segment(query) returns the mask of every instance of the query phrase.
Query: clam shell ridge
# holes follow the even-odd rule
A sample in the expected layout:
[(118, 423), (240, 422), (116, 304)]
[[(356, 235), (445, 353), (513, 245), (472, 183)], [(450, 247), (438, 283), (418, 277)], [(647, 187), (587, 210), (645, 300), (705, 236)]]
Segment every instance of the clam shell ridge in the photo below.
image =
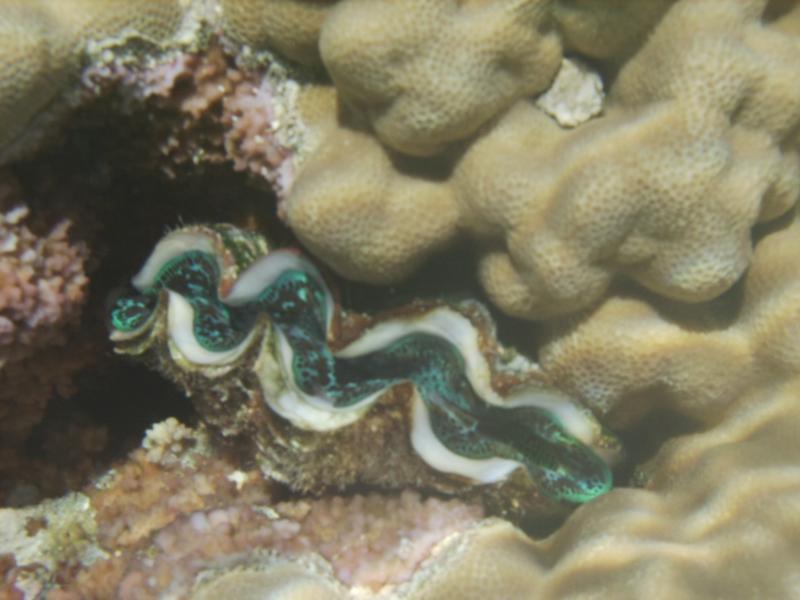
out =
[[(302, 491), (345, 487), (356, 483), (386, 487), (420, 487), (480, 497), (499, 512), (581, 503), (609, 491), (612, 481), (608, 462), (617, 448), (615, 440), (592, 417), (588, 411), (550, 385), (539, 370), (525, 360), (504, 366), (490, 319), (479, 304), (419, 303), (405, 310), (363, 319), (368, 323), (343, 346), (338, 339), (344, 313), (336, 303), (321, 273), (298, 252), (286, 249), (270, 250), (264, 238), (229, 225), (189, 226), (169, 233), (159, 242), (133, 281), (135, 291), (116, 300), (110, 313), (111, 337), (118, 352), (138, 355), (184, 388), (194, 401), (204, 419), (228, 435), (244, 436), (253, 441), (264, 472)], [(492, 382), (501, 371), (514, 382), (500, 395)]]

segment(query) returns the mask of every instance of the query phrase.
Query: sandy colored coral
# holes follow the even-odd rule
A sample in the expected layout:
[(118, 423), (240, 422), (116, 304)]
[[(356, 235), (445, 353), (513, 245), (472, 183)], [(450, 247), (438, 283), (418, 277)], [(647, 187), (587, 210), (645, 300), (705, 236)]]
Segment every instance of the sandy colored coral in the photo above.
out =
[[(574, 311), (599, 301), (616, 278), (629, 278), (667, 298), (695, 302), (714, 298), (732, 286), (750, 263), (752, 226), (784, 214), (797, 200), (800, 175), (795, 138), (800, 116), (800, 87), (791, 72), (800, 57), (800, 41), (760, 21), (763, 3), (717, 1), (679, 2), (670, 7), (640, 49), (623, 65), (610, 86), (603, 116), (567, 131), (526, 100), (519, 101), (465, 151), (450, 176), (440, 174), (437, 184), (450, 189), (458, 209), (449, 202), (425, 207), (425, 219), (443, 220), (458, 210), (460, 228), (482, 242), (479, 275), (491, 299), (508, 314), (537, 320)], [(310, 248), (345, 276), (376, 282), (398, 281), (408, 274), (408, 267), (395, 256), (396, 248), (373, 236), (381, 231), (388, 240), (414, 234), (418, 222), (399, 217), (391, 223), (389, 214), (377, 229), (367, 215), (382, 211), (386, 197), (376, 192), (347, 206), (352, 218), (343, 223), (340, 203), (308, 190), (320, 180), (304, 181), (301, 173), (296, 212), (290, 195), (287, 221)], [(377, 136), (390, 145), (411, 152), (382, 131), (380, 120), (415, 95), (409, 91), (393, 103), (388, 93), (380, 97), (378, 114), (370, 108), (368, 91), (350, 92), (371, 71), (345, 60), (340, 67), (333, 59), (328, 66), (342, 96), (361, 115), (372, 119)], [(327, 56), (326, 41), (339, 28), (349, 31), (336, 15), (357, 15), (349, 3), (339, 4), (322, 30), (323, 59)], [(393, 159), (394, 170), (426, 183), (431, 165)], [(361, 156), (340, 155), (339, 178), (358, 178)], [(418, 241), (413, 252), (418, 256), (446, 241), (442, 235)], [(437, 80), (453, 94), (462, 87), (440, 76)], [(399, 184), (388, 172), (382, 179), (399, 196)], [(416, 140), (425, 139), (405, 124), (398, 129)], [(442, 43), (449, 38), (444, 33), (426, 38)], [(417, 91), (407, 83), (398, 83), (397, 89)], [(369, 81), (386, 82), (392, 79), (375, 75)], [(348, 248), (341, 240), (354, 239)]]
[(148, 0), (97, 2), (93, 0), (6, 0), (0, 7), (0, 52), (4, 58), (0, 72), (0, 146), (10, 143), (29, 125), (31, 120), (57, 98), (77, 75), (93, 42), (112, 42), (122, 44), (125, 40), (137, 38), (157, 42), (176, 32), (181, 23), (182, 9), (179, 0), (152, 2)]
[(669, 439), (649, 462), (639, 468), (635, 479), (644, 489), (618, 489), (577, 511), (555, 535), (537, 546), (537, 563), (555, 566), (542, 573), (537, 588), (542, 598), (580, 597), (598, 598), (623, 596), (701, 598), (795, 597), (798, 589), (795, 566), (800, 558), (800, 527), (795, 508), (800, 496), (800, 476), (794, 459), (798, 451), (800, 339), (797, 334), (800, 314), (795, 258), (800, 250), (800, 223), (791, 220), (757, 241), (751, 266), (740, 288), (710, 304), (690, 308), (664, 302), (630, 290), (611, 297), (593, 312), (552, 325), (550, 341), (543, 346), (542, 365), (573, 391), (585, 398), (612, 428), (635, 430), (644, 414), (662, 411), (655, 434), (677, 415), (693, 420), (695, 432)]
[(752, 264), (742, 284), (741, 293), (689, 311), (682, 307), (654, 304), (637, 295), (611, 297), (594, 311), (582, 317), (551, 324), (552, 341), (544, 345), (541, 356), (543, 366), (569, 389), (584, 399), (613, 426), (629, 426), (631, 422), (658, 407), (666, 407), (687, 417), (707, 422), (719, 419), (743, 389), (757, 389), (760, 384), (796, 373), (800, 365), (800, 356), (796, 342), (799, 295), (794, 281), (795, 257), (800, 250), (800, 225), (796, 222), (765, 237), (756, 246)]
[(253, 564), (229, 570), (215, 576), (209, 576), (209, 581), (201, 583), (192, 593), (192, 600), (213, 600), (217, 598), (231, 597), (243, 600), (256, 600), (267, 598), (278, 600), (342, 600), (347, 597), (346, 591), (333, 580), (325, 566), (312, 561), (285, 560), (279, 557), (266, 556)]
[(16, 3), (5, 3), (0, 12), (0, 53), (4, 58), (0, 65), (0, 147), (8, 144), (23, 131), (33, 117), (49, 103), (65, 83), (69, 64), (68, 56), (52, 50), (46, 41), (46, 34), (49, 24), (36, 3), (20, 1)]
[(289, 58), (304, 64), (320, 64), (318, 41), (322, 24), (334, 2), (330, 0), (219, 0), (221, 25), (224, 33), (235, 42), (248, 45), (251, 49), (273, 48)]
[[(602, 117), (566, 132), (519, 97), (546, 91), (562, 62), (557, 30), (579, 51), (597, 31), (612, 31), (603, 22), (618, 4), (557, 3), (549, 8), (532, 1), (415, 6), (349, 0), (335, 4), (282, 2), (259, 4), (283, 33), (308, 25), (313, 32), (289, 38), (314, 40), (320, 26), (322, 57), (353, 122), (366, 119), (384, 144), (411, 154), (431, 154), (453, 140), (468, 141), (484, 123), (492, 128), (469, 146), (451, 173), (450, 157), (429, 164), (406, 159), (382, 148), (371, 135), (350, 130), (328, 105), (329, 139), (319, 143), (301, 121), (284, 128), (284, 122), (302, 113), (291, 92), (276, 88), (275, 78), (255, 79), (223, 65), (194, 80), (197, 90), (181, 107), (199, 123), (222, 98), (224, 150), (168, 139), (165, 150), (197, 163), (232, 158), (237, 168), (250, 170), (291, 200), (283, 209), (292, 227), (308, 246), (346, 276), (375, 283), (397, 282), (463, 230), (481, 239), (483, 250), (478, 271), (490, 296), (506, 313), (538, 319), (574, 311), (598, 301), (617, 276), (628, 277), (666, 297), (693, 302), (709, 299), (729, 288), (749, 264), (751, 226), (782, 214), (794, 203), (799, 176), (794, 145), (800, 92), (790, 73), (799, 51), (796, 39), (760, 19), (764, 6), (758, 3), (710, 2), (659, 4), (646, 14), (628, 6), (629, 30), (620, 31), (609, 52), (619, 64)], [(256, 28), (240, 36), (251, 46), (269, 46), (270, 36), (242, 16), (255, 7), (232, 1), (221, 6), (220, 19)], [(124, 34), (159, 39), (175, 34), (177, 16), (143, 12), (140, 32), (135, 25)], [(203, 72), (196, 55), (176, 55), (145, 76), (176, 81), (181, 69)], [(125, 13), (83, 23), (81, 28), (113, 45)], [(355, 218), (343, 219), (341, 193), (326, 194), (329, 183), (357, 198), (346, 207)], [(183, 18), (216, 20), (193, 4)], [(790, 23), (791, 11), (778, 12), (774, 23)], [(24, 22), (23, 16), (9, 11), (9, 22)], [(188, 101), (206, 99), (209, 104), (190, 107)], [(68, 31), (70, 18), (57, 17)], [(310, 153), (309, 169), (299, 159)], [(298, 176), (298, 192), (289, 194)]]
[[(671, 438), (635, 476), (643, 489), (619, 488), (577, 510), (555, 534), (537, 543), (519, 542), (519, 567), (505, 575), (504, 582), (520, 581), (539, 598), (677, 597), (684, 598), (794, 598), (798, 592), (796, 565), (800, 557), (800, 525), (795, 507), (800, 499), (800, 477), (795, 458), (800, 448), (796, 431), (800, 416), (798, 298), (795, 270), (800, 224), (790, 222), (760, 240), (742, 290), (698, 311), (674, 306), (655, 311), (644, 295), (632, 293), (608, 300), (606, 304), (554, 336), (544, 353), (544, 365), (585, 394), (618, 428), (633, 427), (633, 413), (653, 410), (656, 402), (671, 414), (689, 415), (703, 421), (697, 432)], [(507, 532), (498, 551), (514, 548)], [(464, 577), (455, 564), (447, 576)]]
[[(138, 68), (195, 68), (196, 55), (170, 54), (169, 49), (195, 50), (201, 25), (256, 52), (272, 47), (299, 61), (314, 62), (318, 35), (321, 55), (346, 114), (326, 103), (327, 141), (319, 142), (319, 131), (304, 124), (301, 106), (271, 78), (221, 86), (226, 113), (221, 120), (225, 152), (172, 138), (168, 150), (199, 163), (225, 158), (267, 180), (288, 203), (280, 209), (302, 241), (344, 276), (374, 283), (397, 282), (463, 230), (481, 240), (480, 277), (492, 300), (509, 314), (538, 320), (596, 304), (616, 278), (629, 278), (667, 298), (693, 302), (708, 300), (730, 288), (748, 266), (752, 225), (781, 215), (795, 202), (800, 178), (796, 152), (800, 89), (792, 72), (800, 51), (792, 26), (794, 11), (780, 3), (722, 0), (635, 5), (616, 1), (543, 3), (534, 1), (405, 3), (353, 0), (338, 2), (230, 2), (211, 12), (200, 2), (142, 10), (132, 16), (123, 9), (77, 17), (44, 1), (26, 8), (9, 2), (5, 22), (36, 41), (40, 35), (30, 23), (50, 17), (66, 34), (52, 38), (80, 53), (86, 50), (95, 71), (126, 58), (124, 39), (148, 38), (156, 63), (140, 60)], [(598, 62), (609, 89), (602, 116), (566, 131), (529, 104), (534, 95), (547, 90), (561, 65), (561, 46)], [(9, 74), (8, 109), (15, 127), (41, 108), (35, 86)], [(463, 155), (446, 153), (432, 161), (415, 161), (396, 153), (436, 154), (456, 140)], [(329, 183), (356, 196), (342, 219), (342, 193), (325, 194)], [(299, 70), (277, 77), (284, 84), (305, 77)], [(65, 70), (59, 65), (45, 81), (59, 81)], [(371, 127), (374, 136), (349, 127)], [(331, 153), (337, 144), (348, 151)]]
[(558, 555), (558, 560), (541, 580), (536, 590), (541, 598), (673, 597), (688, 598), (794, 598), (798, 590), (796, 565), (800, 557), (800, 528), (795, 507), (800, 499), (800, 476), (792, 458), (798, 451), (796, 431), (800, 390), (796, 379), (783, 385), (767, 386), (739, 397), (738, 406), (725, 423), (708, 432), (675, 439), (665, 446), (652, 465), (652, 474), (647, 490), (620, 489), (577, 512), (557, 534), (539, 547), (544, 556)]
[(767, 14), (771, 19), (774, 27), (790, 35), (796, 35), (800, 34), (800, 6), (792, 0), (774, 0), (768, 4)]
[(434, 252), (444, 246), (456, 233), (458, 216), (452, 192), (446, 184), (433, 180), (411, 177), (395, 170), (391, 158), (375, 139), (368, 134), (339, 127), (325, 139), (304, 165), (286, 206), (288, 220), (305, 245), (313, 252), (326, 258), (346, 277), (380, 283), (387, 283), (409, 274)]
[(414, 155), (429, 155), (439, 151), (448, 143), (466, 138), (519, 97), (543, 91), (553, 79), (560, 64), (561, 54), (558, 38), (548, 24), (546, 3), (536, 0), (502, 0), (490, 3), (474, 2), (407, 0), (400, 2), (377, 0), (345, 0), (337, 4), (323, 26), (320, 41), (322, 57), (341, 97), (369, 119), (378, 137), (390, 147)]
[[(606, 117), (564, 136), (522, 106), (511, 112), (497, 130), (476, 144), (463, 163), (465, 195), (475, 220), (486, 217), (505, 233), (505, 250), (493, 250), (482, 260), (481, 275), (491, 297), (511, 314), (533, 318), (574, 310), (601, 297), (616, 274), (624, 274), (657, 293), (679, 300), (698, 301), (713, 298), (730, 287), (746, 269), (751, 252), (750, 227), (784, 213), (797, 199), (800, 173), (796, 151), (780, 143), (800, 120), (800, 89), (788, 71), (800, 55), (800, 43), (758, 23), (759, 9), (734, 2), (683, 2), (671, 7), (643, 48), (623, 68), (610, 90)], [(529, 158), (537, 154), (541, 170), (510, 161), (503, 178), (498, 156), (507, 156), (515, 138), (520, 145), (527, 142)], [(548, 159), (542, 140), (552, 140)]]

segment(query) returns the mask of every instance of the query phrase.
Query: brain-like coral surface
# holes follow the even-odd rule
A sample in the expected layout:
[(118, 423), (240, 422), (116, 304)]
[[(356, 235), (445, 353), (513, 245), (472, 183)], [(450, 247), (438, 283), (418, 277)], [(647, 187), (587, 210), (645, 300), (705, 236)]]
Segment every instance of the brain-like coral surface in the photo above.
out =
[[(693, 302), (710, 299), (730, 288), (749, 264), (751, 227), (784, 213), (796, 201), (798, 174), (796, 147), (800, 92), (791, 71), (799, 52), (788, 9), (759, 2), (656, 2), (646, 10), (626, 3), (454, 2), (409, 4), (350, 0), (339, 2), (282, 2), (161, 3), (130, 10), (86, 10), (80, 18), (55, 3), (9, 4), (4, 17), (10, 48), (21, 55), (4, 79), (9, 90), (0, 96), (7, 115), (1, 119), (6, 147), (34, 117), (44, 116), (101, 48), (129, 49), (134, 39), (165, 51), (197, 47), (204, 27), (252, 53), (264, 47), (300, 62), (318, 63), (317, 50), (336, 87), (342, 113), (326, 103), (324, 123), (291, 124), (294, 134), (282, 136), (286, 113), (300, 108), (272, 84), (252, 88), (250, 95), (264, 106), (279, 105), (254, 122), (246, 105), (226, 103), (235, 112), (226, 143), (237, 164), (267, 178), (287, 200), (282, 212), (300, 238), (344, 276), (374, 283), (396, 282), (408, 276), (421, 262), (464, 231), (480, 241), (478, 273), (492, 300), (511, 315), (537, 319), (575, 311), (598, 301), (616, 278), (629, 278), (667, 298)], [(552, 84), (562, 63), (562, 46), (599, 63), (608, 91), (602, 117), (566, 130), (529, 101)], [(434, 162), (409, 160), (402, 155), (438, 155), (458, 140), (458, 152), (446, 152)], [(260, 151), (247, 127), (265, 130), (268, 149)], [(25, 62), (53, 52), (70, 64), (41, 59), (41, 67)], [(625, 27), (611, 28), (608, 20), (625, 18)], [(54, 23), (47, 35), (35, 24)], [(283, 151), (304, 158), (287, 162)]]
[(554, 2), (551, 8), (566, 52), (579, 54), (608, 66), (618, 65), (630, 58), (647, 37), (652, 29), (675, 0), (652, 0), (644, 3), (625, 0), (566, 0)]
[[(634, 294), (611, 297), (594, 311), (582, 317), (553, 324), (552, 341), (545, 344), (541, 357), (544, 366), (578, 396), (588, 400), (598, 412), (613, 415), (613, 421), (627, 424), (658, 407), (666, 407), (685, 416), (705, 422), (716, 421), (739, 396), (739, 390), (765, 382), (792, 376), (800, 366), (800, 358), (796, 341), (798, 294), (792, 273), (795, 253), (800, 250), (800, 228), (796, 222), (761, 240), (756, 247), (753, 261), (736, 297), (724, 298), (691, 311), (684, 307), (654, 303)], [(646, 336), (647, 344), (641, 344), (642, 336)], [(609, 363), (616, 365), (614, 369), (606, 368)]]

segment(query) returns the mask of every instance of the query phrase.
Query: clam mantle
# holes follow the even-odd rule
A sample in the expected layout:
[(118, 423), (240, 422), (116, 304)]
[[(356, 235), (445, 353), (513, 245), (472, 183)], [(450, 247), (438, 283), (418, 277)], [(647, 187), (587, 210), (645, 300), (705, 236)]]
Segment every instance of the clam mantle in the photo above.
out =
[[(615, 454), (616, 443), (585, 409), (555, 389), (537, 368), (520, 359), (504, 366), (491, 322), (480, 304), (414, 303), (400, 311), (365, 319), (356, 333), (342, 334), (345, 317), (317, 268), (293, 249), (271, 250), (263, 237), (228, 225), (186, 227), (169, 233), (157, 245), (133, 281), (135, 292), (117, 299), (111, 310), (112, 338), (119, 352), (142, 355), (156, 368), (186, 388), (204, 416), (227, 434), (245, 434), (255, 442), (262, 469), (300, 491), (364, 484), (382, 487), (423, 487), (449, 493), (480, 496), (502, 513), (583, 503), (608, 491), (613, 483), (608, 461)], [(503, 376), (506, 381), (502, 395), (492, 383)]]

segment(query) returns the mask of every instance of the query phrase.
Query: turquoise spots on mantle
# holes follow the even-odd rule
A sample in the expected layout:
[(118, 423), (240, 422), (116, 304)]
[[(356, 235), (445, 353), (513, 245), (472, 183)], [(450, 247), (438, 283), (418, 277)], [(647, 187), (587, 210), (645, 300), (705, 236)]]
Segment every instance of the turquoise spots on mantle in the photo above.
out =
[[(414, 418), (423, 420), (446, 455), (478, 465), (493, 460), (508, 471), (524, 467), (543, 495), (564, 503), (584, 503), (610, 490), (613, 481), (609, 467), (602, 458), (570, 432), (555, 412), (543, 406), (521, 403), (505, 405), (486, 401), (470, 382), (467, 361), (457, 345), (437, 332), (413, 331), (395, 336), (381, 347), (354, 354), (335, 353), (328, 344), (328, 326), (333, 308), (326, 285), (309, 263), (301, 260), (286, 260), (287, 251), (273, 251), (257, 260), (249, 279), (263, 279), (235, 303), (220, 295), (221, 269), (217, 256), (207, 250), (189, 249), (167, 258), (150, 280), (135, 293), (117, 299), (109, 312), (112, 331), (129, 336), (144, 327), (152, 318), (160, 303), (180, 297), (190, 309), (190, 335), (201, 349), (211, 355), (229, 352), (246, 343), (257, 322), (265, 317), (279, 335), (287, 349), (285, 370), (296, 388), (331, 411), (344, 411), (375, 400), (381, 393), (401, 383), (411, 383), (423, 409)], [(448, 470), (441, 460), (429, 458), (427, 448), (419, 456), (435, 468)]]

